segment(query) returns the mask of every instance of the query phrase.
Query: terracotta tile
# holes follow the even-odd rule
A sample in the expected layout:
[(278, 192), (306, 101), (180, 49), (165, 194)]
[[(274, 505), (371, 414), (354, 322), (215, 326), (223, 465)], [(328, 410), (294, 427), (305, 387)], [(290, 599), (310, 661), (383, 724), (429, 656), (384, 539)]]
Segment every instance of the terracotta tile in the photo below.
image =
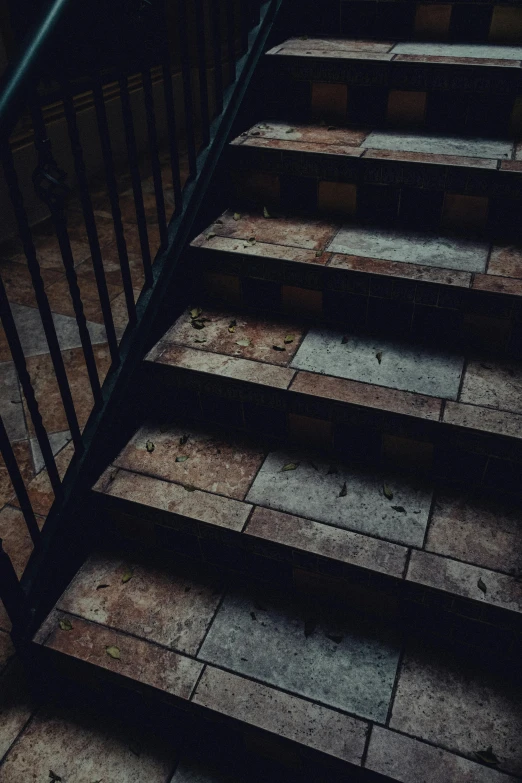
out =
[(469, 361), (466, 368), (460, 398), (460, 402), (470, 403), (518, 413), (522, 413), (522, 396), (520, 392), (520, 385), (522, 381), (522, 368), (516, 361), (495, 359), (482, 361), (474, 360)]
[(447, 401), (442, 421), (446, 423), (469, 429), (497, 434), (519, 439), (522, 438), (522, 416), (510, 412), (493, 410), (475, 405), (469, 405)]
[(323, 303), (323, 295), (322, 291), (312, 290), (295, 286), (281, 285), (281, 301), (282, 309), (290, 314), (297, 313), (309, 316), (318, 316), (322, 315)]
[(506, 67), (515, 68), (520, 67), (520, 61), (507, 59), (471, 57), (446, 56), (407, 54), (398, 54), (394, 57), (394, 61), (401, 62), (409, 62), (432, 63), (455, 65), (461, 65), (491, 67), (506, 68)]
[(300, 551), (310, 552), (336, 561), (350, 564), (363, 568), (401, 578), (405, 567), (407, 549), (401, 546), (323, 524), (307, 519), (263, 508), (256, 507), (245, 531), (246, 534), (284, 545)]
[(522, 584), (513, 577), (437, 555), (413, 550), (408, 569), (407, 580), (418, 584), (422, 584), (444, 592), (482, 602), (514, 612), (522, 613)]
[(463, 334), (475, 345), (479, 345), (481, 350), (486, 350), (494, 353), (504, 351), (512, 331), (512, 323), (511, 319), (507, 318), (484, 315), (477, 313), (464, 312), (462, 327)]
[(486, 221), (489, 207), (489, 199), (485, 197), (459, 195), (446, 192), (444, 200), (442, 219), (441, 224), (445, 227), (450, 228), (455, 227), (471, 229), (479, 229), (483, 227)]
[[(114, 555), (95, 554), (91, 556), (76, 576), (57, 604), (57, 609), (110, 628), (132, 634), (141, 638), (190, 654), (196, 653), (220, 600), (221, 591), (218, 585), (210, 580), (195, 579), (167, 567), (150, 563), (146, 559), (128, 561)], [(132, 569), (132, 578), (124, 584), (121, 579), (128, 569)], [(105, 588), (96, 589), (102, 584), (110, 585)]]
[[(28, 482), (30, 482), (34, 475), (34, 469), (30, 445), (28, 440), (23, 440), (12, 444), (14, 454), (26, 486)], [(0, 456), (0, 503), (2, 506), (6, 503), (15, 498), (14, 490), (12, 486), (8, 471), (5, 465), (4, 459)]]
[[(123, 331), (127, 326), (129, 321), (128, 312), (125, 294), (123, 292), (111, 301), (111, 309), (115, 328)], [(133, 288), (134, 299), (135, 303), (138, 299), (141, 291)]]
[[(30, 274), (26, 264), (22, 263), (18, 263), (7, 259), (0, 259), (0, 274), (6, 290), (8, 301), (20, 304), (37, 307), (36, 298)], [(44, 289), (55, 283), (63, 277), (65, 272), (52, 269), (41, 269), (41, 274), (44, 284)]]
[(291, 38), (284, 42), (283, 46), (287, 49), (300, 53), (311, 48), (318, 49), (322, 49), (326, 51), (341, 52), (345, 53), (354, 51), (365, 52), (388, 52), (394, 44), (391, 42), (384, 42), (360, 40), (352, 40), (333, 38), (321, 38), (312, 37), (308, 38)]
[(316, 251), (323, 250), (341, 226), (337, 221), (318, 220), (301, 217), (283, 217), (272, 220), (268, 220), (258, 213), (240, 213), (241, 217), (237, 221), (233, 219), (233, 213), (229, 212), (221, 216), (222, 223), (212, 225), (212, 231), (220, 236), (247, 240), (252, 237), (256, 237), (256, 242), (287, 247), (293, 247)]
[(136, 730), (124, 723), (124, 716), (93, 709), (84, 705), (74, 708), (49, 705), (40, 710), (25, 730), (0, 769), (0, 783), (23, 783), (29, 781), (48, 781), (50, 769), (66, 781), (78, 783), (93, 783), (96, 779), (113, 783), (134, 783), (145, 779), (149, 783), (167, 783), (178, 751), (176, 745), (162, 741), (154, 736), (151, 730), (143, 727), (138, 738)]
[(501, 161), (500, 168), (503, 171), (522, 172), (522, 161)]
[[(0, 677), (0, 759), (6, 754), (31, 716), (33, 706), (25, 679), (24, 671), (20, 662), (17, 658), (9, 664)], [(0, 783), (21, 783), (20, 777), (17, 782), (7, 774), (5, 762), (0, 768)]]
[(241, 279), (236, 275), (229, 275), (210, 272), (206, 272), (204, 275), (203, 285), (206, 296), (211, 298), (213, 302), (223, 303), (229, 306), (241, 306), (242, 300)]
[(207, 666), (192, 700), (196, 703), (245, 723), (354, 764), (360, 764), (368, 725), (361, 721), (241, 677)]
[(271, 122), (267, 123), (261, 123), (255, 126), (249, 131), (249, 135), (255, 135), (263, 138), (293, 141), (301, 141), (309, 143), (344, 145), (358, 147), (367, 135), (369, 131), (342, 127), (324, 126), (296, 123), (291, 124), (280, 122)]
[(500, 770), (516, 774), (522, 772), (522, 752), (519, 741), (522, 723), (522, 704), (520, 689), (505, 679), (499, 679), (484, 669), (475, 667), (472, 661), (460, 661), (444, 655), (440, 650), (414, 649), (406, 652), (398, 684), (390, 727), (476, 760), (475, 754), (491, 746), (493, 751), (500, 761)]
[(122, 499), (128, 502), (168, 512), (162, 520), (162, 524), (169, 525), (169, 514), (204, 522), (240, 532), (247, 521), (252, 505), (197, 490), (188, 492), (183, 486), (123, 470), (119, 470), (111, 481), (105, 483), (104, 494)]
[(365, 767), (401, 783), (418, 783), (422, 780), (431, 783), (448, 783), (448, 781), (457, 781), (461, 783), (514, 783), (515, 779), (502, 773), (443, 750), (379, 726), (374, 725), (372, 731)]
[(433, 456), (433, 444), (426, 442), (408, 438), (391, 435), (384, 433), (382, 441), (382, 455), (387, 464), (392, 466), (399, 465), (403, 467), (408, 467), (417, 471), (429, 472), (432, 468)]
[[(183, 314), (165, 336), (158, 347), (164, 350), (177, 345), (195, 349), (201, 351), (209, 351), (229, 356), (234, 356), (281, 366), (288, 365), (299, 347), (304, 330), (302, 325), (296, 323), (272, 320), (261, 320), (248, 314), (237, 315), (213, 309), (205, 309), (200, 317), (207, 318), (204, 329), (193, 329), (190, 311)], [(234, 320), (236, 324), (234, 333), (229, 333), (229, 327)], [(249, 346), (237, 345), (238, 341), (249, 340)], [(293, 342), (285, 344), (284, 339), (293, 336)], [(284, 351), (273, 350), (274, 345), (284, 348)], [(195, 341), (205, 339), (201, 345)]]
[(289, 438), (293, 442), (316, 449), (331, 449), (332, 445), (332, 422), (311, 417), (288, 413), (287, 418), (287, 425)]
[(442, 40), (448, 36), (452, 9), (452, 4), (438, 4), (418, 3), (416, 9), (414, 28), (416, 37), (423, 38), (430, 38), (436, 40)]
[[(239, 254), (244, 257), (251, 256), (255, 258), (264, 257), (310, 264), (325, 265), (329, 256), (323, 252), (303, 249), (296, 247), (257, 241), (252, 245), (240, 239), (230, 239), (226, 237), (215, 236), (207, 240), (205, 235), (201, 235), (190, 244), (195, 247), (201, 247), (208, 251), (224, 252), (234, 254)], [(213, 231), (215, 227), (219, 232), (220, 226), (214, 225)], [(231, 287), (234, 292), (233, 283), (227, 283)], [(220, 276), (216, 273), (215, 277)]]
[(354, 215), (356, 210), (357, 200), (357, 189), (356, 185), (349, 183), (320, 181), (318, 188), (318, 209), (325, 212), (337, 214), (350, 215)]
[[(38, 475), (33, 478), (27, 486), (29, 496), (33, 509), (35, 513), (44, 516), (48, 514), (54, 500), (54, 493), (48, 475), (47, 470), (43, 469)], [(72, 442), (65, 446), (62, 450), (56, 457), (56, 463), (60, 477), (63, 478), (74, 453), (74, 447)], [(18, 500), (12, 500), (14, 506), (19, 506)]]
[[(426, 106), (427, 92), (422, 92), (394, 90), (390, 90), (388, 95), (387, 116), (387, 121), (392, 124), (397, 125), (418, 125), (424, 122)], [(423, 6), (417, 5), (418, 10)]]
[[(57, 237), (53, 234), (50, 235), (38, 234), (33, 235), (33, 240), (36, 251), (37, 258), (41, 267), (45, 269), (52, 269), (64, 273), (64, 267)], [(71, 239), (71, 248), (75, 265), (78, 265), (90, 257), (90, 248), (87, 242), (79, 242)], [(11, 256), (11, 260), (19, 263), (28, 264), (24, 252)]]
[(352, 50), (337, 51), (333, 50), (329, 50), (323, 47), (315, 48), (311, 47), (304, 51), (297, 53), (290, 47), (283, 46), (276, 54), (280, 56), (306, 58), (313, 58), (331, 60), (348, 60), (375, 61), (391, 61), (394, 57), (393, 53)]
[[(0, 538), (3, 542), (3, 547), (9, 556), (18, 577), (21, 577), (30, 556), (33, 550), (33, 545), (22, 512), (17, 508), (6, 506), (0, 511)], [(41, 530), (44, 522), (44, 518), (37, 515), (37, 521)]]
[(522, 9), (517, 7), (503, 6), (494, 6), (489, 33), (489, 40), (504, 43), (511, 42), (519, 45), (522, 36)]
[[(44, 645), (47, 648), (90, 664), (98, 669), (104, 669), (122, 676), (140, 684), (151, 686), (167, 694), (185, 699), (189, 698), (203, 667), (200, 663), (154, 644), (94, 623), (90, 623), (58, 610), (54, 613), (55, 627)], [(116, 660), (107, 654), (106, 647), (119, 647), (121, 658)], [(68, 631), (60, 630), (59, 619), (66, 619), (71, 623), (72, 629)]]
[(312, 91), (311, 104), (312, 112), (317, 115), (335, 117), (341, 119), (346, 118), (347, 107), (348, 89), (346, 84), (325, 83), (319, 82), (312, 82)]
[(0, 630), (0, 670), (3, 670), (6, 664), (11, 660), (15, 653), (15, 650), (9, 634), (9, 633)]
[(311, 153), (323, 155), (350, 157), (361, 157), (364, 153), (363, 147), (358, 147), (329, 143), (314, 143), (302, 141), (293, 141), (290, 139), (269, 139), (258, 137), (246, 136), (243, 141), (243, 146), (300, 153)]
[(515, 296), (522, 296), (522, 282), (521, 280), (488, 274), (487, 275), (477, 274), (474, 279), (473, 286), (474, 289)]
[(454, 271), (436, 267), (429, 267), (407, 263), (348, 255), (334, 254), (328, 263), (328, 267), (371, 273), (375, 274), (454, 286), (465, 288), (470, 287), (471, 279), (471, 273), (456, 270)]
[(426, 549), (439, 554), (517, 576), (522, 572), (522, 529), (520, 525), (520, 510), (517, 505), (511, 505), (497, 497), (490, 497), (479, 494), (443, 492), (437, 496), (427, 537)]
[(359, 382), (304, 372), (299, 372), (291, 385), (291, 390), (295, 392), (353, 404), (436, 421), (440, 418), (441, 400), (436, 398)]
[(277, 207), (280, 202), (280, 181), (278, 175), (267, 172), (252, 170), (254, 171), (241, 171), (241, 175), (235, 180), (235, 193), (240, 200), (247, 199), (268, 206)]
[[(66, 280), (62, 280), (47, 288), (47, 295), (52, 312), (68, 316), (75, 317), (75, 312), (68, 284)], [(87, 320), (99, 324), (103, 323), (103, 316), (101, 306), (99, 301), (92, 298), (95, 293), (95, 290), (90, 282), (84, 282), (80, 288), (82, 299), (83, 311)], [(87, 291), (87, 298), (85, 295)]]
[[(69, 235), (71, 239), (88, 245), (88, 236), (81, 208), (77, 209), (69, 209), (67, 215), (67, 222)], [(104, 215), (95, 210), (94, 213), (98, 239), (101, 248), (115, 240), (115, 235), (114, 224), (112, 214)]]
[(498, 161), (485, 158), (440, 154), (424, 152), (413, 152), (406, 150), (392, 150), (368, 148), (364, 155), (365, 158), (427, 163), (435, 165), (458, 166), (463, 166), (473, 168), (496, 170)]
[[(152, 425), (147, 425), (139, 430), (115, 461), (115, 465), (126, 469), (149, 474), (166, 480), (195, 486), (199, 489), (242, 500), (245, 496), (264, 458), (264, 452), (259, 446), (249, 443), (246, 439), (236, 438), (230, 435), (225, 439), (218, 435), (171, 426), (163, 431)], [(151, 454), (146, 448), (147, 441), (151, 441), (155, 447)], [(181, 447), (179, 440), (189, 433), (189, 440)], [(178, 456), (189, 456), (188, 460), (179, 463), (175, 461)]]

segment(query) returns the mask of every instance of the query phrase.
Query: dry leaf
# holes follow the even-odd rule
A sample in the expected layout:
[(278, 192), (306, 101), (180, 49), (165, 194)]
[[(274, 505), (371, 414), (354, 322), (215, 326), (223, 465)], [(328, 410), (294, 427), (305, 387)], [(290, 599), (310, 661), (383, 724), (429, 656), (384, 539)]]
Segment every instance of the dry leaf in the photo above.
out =
[(188, 441), (190, 436), (186, 434), (182, 436), (181, 436), (179, 440), (179, 445), (185, 445)]
[(195, 343), (200, 344), (207, 342), (207, 339), (205, 338), (195, 338)]
[(183, 487), (186, 491), (191, 492), (192, 492), (196, 491), (196, 487), (192, 485), (183, 485)]
[(383, 493), (385, 497), (389, 500), (392, 500), (394, 496), (393, 492), (389, 486), (385, 482), (383, 485)]
[(228, 327), (229, 334), (230, 333), (234, 333), (237, 325), (237, 323), (235, 319), (231, 321)]
[(250, 344), (250, 340), (245, 338), (237, 341), (236, 340), (236, 344), (242, 347), (248, 347)]
[(49, 779), (54, 782), (58, 783), (63, 780), (63, 778), (53, 771), (49, 769)]
[(284, 343), (287, 344), (293, 343), (294, 339), (294, 335), (292, 334), (287, 334), (284, 339)]
[(264, 218), (269, 219), (272, 217), (268, 210), (266, 206), (263, 209), (263, 214)]
[(106, 647), (106, 652), (108, 656), (114, 659), (119, 660), (121, 659), (120, 649), (118, 647), (114, 646), (110, 646)]
[(110, 587), (110, 584), (102, 583), (104, 584), (99, 584), (96, 588), (97, 590), (104, 589)]
[(178, 463), (182, 463), (188, 460), (189, 457), (185, 455), (177, 456), (175, 461)]
[(497, 766), (500, 762), (498, 758), (492, 751), (492, 746), (490, 746), (485, 750), (475, 752), (475, 756), (480, 760), (486, 764), (493, 766)]
[(487, 586), (483, 580), (482, 579), (480, 577), (477, 583), (478, 588), (485, 594), (486, 594), (487, 590)]
[(151, 453), (154, 452), (155, 448), (155, 446), (153, 442), (149, 440), (149, 441), (146, 442), (146, 448), (147, 452)]
[(407, 512), (403, 506), (392, 506), (392, 509), (396, 511), (396, 512), (405, 513)]
[(215, 237), (217, 235), (213, 232), (211, 232), (206, 235), (206, 240), (208, 241)]
[(289, 463), (284, 466), (283, 465), (282, 471), (291, 471), (296, 470), (300, 463)]
[(295, 132), (295, 128), (289, 128), (284, 132), (287, 134), (293, 133)]
[(200, 330), (204, 328), (205, 328), (205, 322), (201, 319), (195, 319), (191, 321), (191, 324), (194, 329)]
[(346, 497), (347, 495), (347, 485), (345, 481), (339, 495), (339, 497)]
[(133, 571), (130, 567), (124, 571), (121, 581), (124, 585), (125, 584), (131, 580), (133, 576)]
[(376, 358), (379, 364), (381, 364), (383, 355), (383, 353), (384, 352), (380, 351), (375, 354)]
[(235, 214), (234, 212), (233, 218), (235, 221), (239, 221), (241, 218), (241, 214), (236, 212)]
[(192, 308), (190, 311), (190, 315), (192, 320), (196, 319), (200, 316), (202, 312), (202, 308), (196, 307), (198, 308)]
[(66, 631), (71, 631), (73, 627), (71, 622), (67, 619), (61, 619), (59, 622), (59, 626), (61, 630)]
[(274, 345), (272, 346), (273, 350), (278, 351), (284, 351), (287, 349), (283, 346)]

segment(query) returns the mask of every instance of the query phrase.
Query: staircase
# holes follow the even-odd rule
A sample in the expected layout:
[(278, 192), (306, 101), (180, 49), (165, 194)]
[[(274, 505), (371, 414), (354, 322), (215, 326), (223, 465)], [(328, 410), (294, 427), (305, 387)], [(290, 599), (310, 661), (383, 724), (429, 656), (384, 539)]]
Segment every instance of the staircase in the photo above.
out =
[(516, 140), (522, 129), (522, 9), (517, 5), (353, 1), (322, 4), (321, 20), (296, 19), (296, 36), (267, 51), (261, 75), (268, 97), (257, 109), (257, 123), (230, 142), (227, 163), (236, 194), (228, 209), (191, 243), (186, 260), (197, 279), (188, 307), (146, 357), (142, 367), (150, 406), (138, 431), (92, 488), (106, 536), (104, 548), (90, 556), (35, 636), (32, 646), (49, 669), (76, 682), (116, 686), (151, 704), (169, 705), (179, 716), (241, 740), (259, 759), (271, 759), (304, 780), (401, 781), (405, 783), (504, 783), (522, 779), (522, 529), (519, 515), (522, 471), (522, 155)]

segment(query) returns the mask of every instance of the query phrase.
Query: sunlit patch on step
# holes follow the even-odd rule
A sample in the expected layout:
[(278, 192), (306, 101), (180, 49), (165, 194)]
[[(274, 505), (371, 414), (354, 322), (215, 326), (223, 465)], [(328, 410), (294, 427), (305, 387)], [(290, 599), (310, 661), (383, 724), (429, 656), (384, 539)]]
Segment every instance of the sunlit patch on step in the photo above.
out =
[(419, 55), (443, 57), (476, 58), (483, 59), (522, 60), (522, 46), (503, 46), (483, 44), (455, 43), (428, 43), (411, 41), (413, 42), (402, 42), (395, 45), (392, 50), (393, 54)]
[(372, 131), (360, 145), (372, 149), (380, 149), (446, 155), (452, 155), (479, 158), (510, 159), (513, 151), (513, 142), (505, 140), (471, 138), (400, 132)]
[(432, 490), (427, 484), (409, 477), (391, 477), (375, 471), (362, 471), (308, 457), (299, 453), (273, 452), (268, 455), (247, 496), (247, 501), (282, 511), (317, 520), (334, 526), (361, 532), (400, 543), (422, 546), (431, 504)]
[(313, 372), (449, 399), (456, 399), (465, 358), (457, 354), (396, 341), (366, 336), (346, 336), (341, 332), (328, 329), (311, 329), (302, 344), (291, 364), (292, 367)]

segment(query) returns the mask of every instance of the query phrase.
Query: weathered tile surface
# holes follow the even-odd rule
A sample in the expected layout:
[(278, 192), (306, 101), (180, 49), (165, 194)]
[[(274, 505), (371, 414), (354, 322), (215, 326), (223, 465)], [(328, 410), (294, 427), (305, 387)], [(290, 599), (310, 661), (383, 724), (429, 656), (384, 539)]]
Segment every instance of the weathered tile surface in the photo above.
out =
[[(209, 580), (205, 582), (174, 571), (167, 567), (157, 566), (137, 561), (131, 562), (109, 555), (96, 554), (90, 558), (77, 575), (58, 603), (58, 608), (94, 622), (111, 627), (190, 654), (196, 653), (219, 601), (221, 593), (218, 585)], [(132, 578), (124, 584), (121, 579), (130, 568), (132, 572)]]
[(193, 247), (202, 247), (209, 251), (218, 251), (244, 256), (259, 257), (319, 265), (324, 265), (328, 259), (328, 255), (314, 250), (274, 243), (257, 241), (254, 245), (239, 239), (235, 239), (216, 235), (208, 240), (203, 234), (192, 242)]
[(11, 442), (23, 439), (27, 437), (25, 422), (18, 379), (14, 364), (12, 362), (0, 363), (0, 413), (9, 438)]
[(461, 393), (459, 398), (461, 402), (487, 406), (493, 408), (522, 413), (522, 366), (516, 360), (488, 359), (482, 361), (476, 360), (471, 360), (467, 363)]
[[(41, 321), (38, 309), (12, 303), (11, 308), (25, 356), (34, 356), (44, 353), (48, 353), (49, 349)], [(54, 314), (53, 319), (61, 349), (65, 350), (82, 346), (76, 319), (65, 315)], [(92, 344), (103, 343), (107, 340), (104, 327), (98, 324), (87, 323)]]
[(488, 266), (488, 274), (518, 278), (522, 278), (522, 248), (511, 245), (494, 246), (492, 250)]
[[(46, 469), (44, 469), (29, 482), (27, 486), (29, 496), (33, 509), (35, 513), (44, 516), (48, 514), (54, 500), (54, 494), (50, 480)], [(60, 478), (63, 478), (73, 456), (74, 452), (73, 444), (69, 443), (58, 454), (56, 458), (56, 464)], [(13, 505), (19, 506), (19, 502), (13, 498)]]
[(378, 228), (370, 228), (346, 225), (338, 232), (328, 246), (328, 250), (338, 253), (393, 261), (411, 264), (423, 264), (434, 267), (475, 272), (480, 272), (485, 270), (489, 246), (485, 243), (454, 237), (448, 237), (410, 232), (400, 232)]
[(283, 122), (270, 122), (268, 123), (260, 123), (249, 130), (249, 135), (255, 135), (260, 137), (293, 141), (300, 140), (311, 143), (328, 144), (343, 144), (359, 146), (367, 135), (367, 131), (348, 128), (337, 128), (333, 126), (321, 126), (297, 123), (290, 124)]
[(466, 428), (503, 435), (520, 439), (522, 435), (522, 416), (510, 412), (493, 410), (475, 405), (469, 405), (462, 403), (447, 402), (443, 418), (444, 422)]
[[(2, 673), (0, 677), (0, 759), (4, 756), (29, 718), (33, 708), (21, 663), (17, 660), (13, 660)], [(13, 779), (6, 776), (5, 763), (0, 769), (0, 783), (14, 783)]]
[(438, 267), (430, 267), (412, 263), (404, 264), (400, 261), (392, 261), (372, 258), (339, 254), (332, 256), (328, 263), (328, 267), (371, 273), (399, 278), (403, 278), (466, 288), (470, 288), (471, 276), (470, 272), (451, 271)]
[(340, 330), (311, 328), (292, 362), (292, 367), (313, 372), (424, 394), (456, 400), (464, 361), (463, 357), (457, 354), (377, 337), (344, 335)]
[[(71, 434), (69, 430), (63, 432), (49, 433), (49, 440), (52, 452), (55, 455), (64, 448), (71, 439)], [(30, 438), (30, 444), (34, 463), (35, 473), (39, 473), (45, 466), (44, 460), (41, 451), (37, 438)]]
[(212, 225), (212, 231), (220, 236), (230, 237), (248, 240), (254, 236), (256, 241), (290, 246), (317, 251), (322, 250), (333, 236), (340, 226), (337, 222), (310, 218), (282, 217), (275, 219), (265, 219), (261, 213), (241, 213), (240, 220), (233, 220), (234, 213), (228, 212), (220, 217), (221, 223)]
[(311, 49), (321, 49), (333, 51), (336, 53), (356, 51), (373, 52), (387, 52), (392, 48), (393, 44), (388, 42), (342, 39), (336, 38), (319, 38), (307, 36), (303, 38), (291, 38), (284, 42), (284, 47), (293, 50), (298, 53)]
[(410, 54), (432, 56), (441, 56), (456, 57), (478, 59), (505, 59), (522, 60), (522, 46), (503, 46), (474, 43), (447, 43), (413, 42), (402, 42), (395, 45), (392, 50), (393, 54)]
[(193, 701), (223, 714), (333, 756), (355, 764), (360, 763), (364, 747), (367, 728), (366, 723), (277, 690), (211, 667), (207, 667), (197, 687)]
[[(235, 592), (227, 594), (209, 630), (198, 657), (207, 661), (325, 704), (354, 713), (362, 717), (385, 721), (397, 666), (400, 646), (397, 639), (371, 635), (336, 618), (325, 621), (324, 616), (310, 621), (310, 609), (305, 606), (293, 605), (278, 596), (257, 596)], [(307, 621), (317, 623), (314, 630), (308, 636), (304, 626)], [(343, 639), (334, 641), (327, 634), (339, 635)]]
[[(268, 456), (257, 476), (247, 497), (248, 501), (293, 514), (310, 518), (339, 527), (373, 535), (400, 543), (421, 545), (428, 518), (432, 493), (428, 487), (410, 478), (387, 476), (374, 472), (363, 472), (337, 465), (337, 473), (330, 472), (333, 464), (313, 457), (311, 460), (301, 453), (272, 452)], [(393, 493), (393, 499), (389, 500), (383, 495), (383, 480)], [(285, 466), (299, 463), (296, 470), (282, 470)], [(340, 495), (346, 484), (346, 495)]]
[[(187, 430), (177, 426), (162, 428), (152, 425), (145, 425), (137, 433), (119, 455), (114, 464), (128, 470), (149, 474), (165, 480), (192, 485), (200, 489), (238, 499), (244, 498), (264, 458), (264, 451), (260, 446), (230, 435), (226, 438), (210, 432)], [(188, 441), (180, 446), (180, 441), (185, 435), (189, 435)], [(153, 452), (147, 450), (147, 442), (154, 444)], [(176, 459), (185, 456), (189, 459), (178, 463)]]
[(496, 140), (431, 135), (398, 131), (394, 132), (388, 131), (372, 131), (363, 142), (361, 146), (371, 149), (380, 149), (401, 150), (415, 152), (424, 152), (436, 155), (455, 155), (467, 157), (505, 159), (510, 159), (513, 149), (512, 142)]

